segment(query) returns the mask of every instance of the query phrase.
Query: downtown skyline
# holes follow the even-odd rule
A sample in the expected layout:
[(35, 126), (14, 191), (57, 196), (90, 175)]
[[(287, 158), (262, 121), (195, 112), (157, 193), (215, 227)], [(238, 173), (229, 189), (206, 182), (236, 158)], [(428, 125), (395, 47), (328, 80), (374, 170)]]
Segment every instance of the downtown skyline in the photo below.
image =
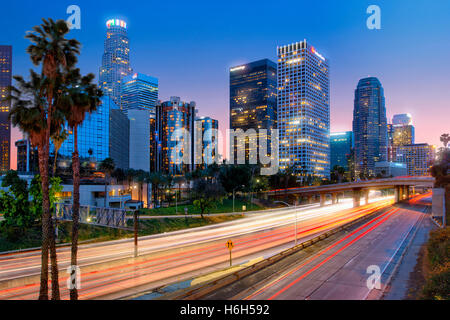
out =
[[(243, 4), (235, 25), (226, 25), (226, 19), (237, 6), (228, 6), (220, 13), (220, 4), (206, 6), (217, 15), (216, 21), (200, 19), (211, 28), (200, 32), (198, 22), (182, 22), (186, 27), (182, 32), (169, 25), (159, 25), (157, 16), (146, 11), (148, 4), (141, 4), (143, 11), (150, 15), (150, 19), (144, 20), (140, 11), (133, 8), (114, 8), (114, 1), (104, 6), (105, 10), (94, 10), (88, 2), (80, 1), (82, 19), (81, 30), (74, 30), (69, 34), (83, 43), (80, 65), (83, 72), (92, 72), (98, 76), (101, 59), (106, 21), (110, 18), (122, 18), (127, 22), (130, 41), (130, 59), (133, 69), (160, 79), (160, 100), (167, 100), (170, 96), (177, 95), (196, 102), (200, 111), (199, 116), (209, 116), (220, 121), (220, 130), (227, 130), (229, 121), (228, 73), (229, 67), (265, 58), (276, 60), (276, 46), (306, 39), (314, 43), (331, 62), (330, 89), (331, 132), (351, 130), (353, 106), (353, 91), (359, 79), (369, 75), (378, 77), (385, 89), (387, 117), (400, 113), (411, 113), (415, 121), (417, 143), (425, 142), (439, 146), (439, 135), (446, 130), (445, 112), (449, 94), (445, 88), (449, 83), (447, 77), (449, 66), (439, 64), (449, 50), (448, 44), (436, 43), (444, 23), (439, 13), (450, 7), (447, 3), (428, 4), (425, 9), (425, 2), (412, 3), (407, 14), (405, 8), (406, 2), (398, 6), (381, 1), (379, 4), (383, 13), (381, 30), (368, 30), (365, 25), (367, 3), (350, 2), (342, 7), (330, 3), (317, 20), (306, 17), (306, 21), (287, 29), (278, 27), (274, 21), (272, 30), (267, 25), (257, 28), (248, 25), (257, 18), (252, 16), (246, 21), (242, 18), (251, 12), (268, 15), (272, 6), (264, 2), (258, 7)], [(61, 3), (51, 8), (30, 10), (25, 14), (28, 18), (26, 23), (9, 21), (9, 33), (2, 36), (1, 43), (13, 45), (13, 74), (25, 74), (31, 63), (23, 50), (27, 44), (23, 36), (44, 15), (66, 18), (65, 10), (69, 4)], [(175, 8), (170, 8), (158, 3), (155, 9), (171, 13), (171, 19), (187, 15), (202, 16), (201, 5), (195, 5), (187, 12), (182, 4)], [(16, 153), (14, 142), (22, 137), (15, 128), (12, 135), (11, 165), (14, 169)], [(12, 14), (24, 14), (18, 4), (9, 4)], [(424, 18), (428, 19), (427, 30), (420, 30)], [(413, 15), (421, 16), (422, 21), (419, 25)], [(414, 39), (418, 37), (423, 45), (419, 47)], [(434, 57), (421, 64), (424, 56)], [(313, 11), (316, 5), (308, 4), (308, 8)], [(433, 12), (435, 16), (428, 16), (426, 12)]]

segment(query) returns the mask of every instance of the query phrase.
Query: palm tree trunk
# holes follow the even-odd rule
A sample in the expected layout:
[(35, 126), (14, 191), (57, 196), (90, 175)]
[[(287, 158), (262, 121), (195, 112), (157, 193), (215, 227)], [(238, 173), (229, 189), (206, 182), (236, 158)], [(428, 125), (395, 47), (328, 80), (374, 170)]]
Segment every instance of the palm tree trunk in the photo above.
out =
[(44, 169), (43, 174), (41, 174), (42, 184), (43, 206), (43, 220), (45, 216), (48, 220), (49, 244), (51, 267), (51, 272), (52, 300), (60, 300), (59, 280), (57, 259), (54, 228), (53, 228), (52, 215), (50, 211), (49, 184), (49, 172), (48, 168), (50, 133), (52, 120), (53, 108), (53, 93), (52, 95), (53, 87), (49, 91), (48, 101), (49, 109), (48, 107), (47, 124), (44, 152), (44, 159), (45, 161), (43, 169)]
[(45, 160), (45, 155), (44, 146), (38, 146), (39, 167), (41, 178), (41, 185), (43, 198), (42, 205), (43, 209), (42, 224), (42, 238), (41, 261), (40, 290), (39, 295), (39, 300), (48, 300), (48, 270), (49, 248), (49, 237), (51, 232), (49, 222), (48, 216), (49, 210), (44, 209), (49, 206), (49, 197), (44, 195), (48, 195), (48, 177), (45, 173), (47, 166)]
[[(73, 179), (73, 187), (72, 226), (72, 236), (71, 259), (71, 264), (72, 268), (76, 268), (77, 264), (78, 237), (79, 229), (79, 221), (80, 199), (80, 195), (79, 191), (80, 185), (80, 165), (78, 149), (77, 126), (74, 126), (74, 151), (72, 157)], [(78, 300), (78, 292), (75, 286), (70, 289), (70, 300)]]
[(104, 205), (105, 209), (107, 206), (107, 174), (105, 171), (105, 192)]

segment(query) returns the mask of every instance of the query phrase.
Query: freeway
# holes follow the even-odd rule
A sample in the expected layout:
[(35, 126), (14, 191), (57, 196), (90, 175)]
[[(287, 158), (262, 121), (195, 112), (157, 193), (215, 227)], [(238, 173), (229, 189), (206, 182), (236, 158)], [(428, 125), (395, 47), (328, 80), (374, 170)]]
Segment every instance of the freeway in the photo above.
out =
[[(118, 298), (162, 285), (197, 276), (226, 267), (228, 262), (228, 252), (225, 246), (227, 240), (232, 239), (236, 245), (233, 254), (235, 263), (242, 263), (251, 259), (273, 255), (293, 245), (296, 230), (299, 241), (306, 240), (326, 231), (393, 204), (392, 198), (385, 198), (361, 207), (354, 209), (350, 200), (338, 204), (324, 207), (314, 205), (309, 207), (283, 209), (254, 215), (247, 218), (215, 225), (139, 238), (139, 258), (132, 259), (134, 247), (132, 239), (85, 245), (79, 247), (79, 264), (82, 270), (80, 295), (80, 299), (109, 298)], [(39, 287), (40, 251), (0, 255), (0, 299), (36, 299)], [(60, 269), (61, 296), (68, 299), (68, 291), (66, 287), (67, 275), (65, 271), (70, 261), (70, 248), (64, 247), (57, 250)], [(18, 285), (17, 279), (33, 279)], [(297, 216), (297, 228), (294, 227)]]
[(204, 299), (287, 300), (353, 300), (380, 299), (391, 278), (395, 274), (395, 270), (409, 241), (414, 237), (415, 232), (419, 227), (429, 208), (426, 204), (429, 200), (430, 194), (426, 194), (409, 200), (409, 204), (397, 205), (370, 219), (348, 232), (327, 241), (323, 241), (313, 250), (297, 252), (292, 256), (235, 283), (209, 295)]

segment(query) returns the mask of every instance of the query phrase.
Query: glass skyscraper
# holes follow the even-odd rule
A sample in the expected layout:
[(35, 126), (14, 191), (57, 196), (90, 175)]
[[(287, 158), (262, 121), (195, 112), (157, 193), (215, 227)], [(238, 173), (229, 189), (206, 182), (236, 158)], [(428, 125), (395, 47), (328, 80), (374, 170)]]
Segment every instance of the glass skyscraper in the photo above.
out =
[(127, 25), (124, 21), (117, 19), (111, 19), (106, 22), (107, 32), (104, 44), (104, 51), (102, 59), (102, 65), (100, 69), (99, 86), (103, 91), (104, 95), (107, 95), (111, 97), (116, 105), (120, 106), (121, 88), (122, 79), (132, 73), (129, 56), (129, 41), (127, 33)]
[[(152, 170), (174, 175), (180, 175), (194, 170), (194, 130), (196, 114), (196, 105), (193, 101), (188, 103), (181, 101), (179, 97), (171, 97), (169, 101), (158, 103), (156, 107), (156, 117), (155, 126), (151, 131), (152, 138), (151, 140), (154, 145), (154, 152), (151, 166)], [(174, 135), (178, 129), (184, 130), (187, 135)], [(177, 153), (176, 145), (181, 146)], [(182, 164), (180, 160), (187, 157)]]
[(330, 169), (333, 170), (335, 166), (339, 166), (344, 167), (345, 171), (349, 171), (349, 165), (348, 161), (352, 151), (353, 147), (353, 131), (348, 131), (344, 132), (332, 133), (330, 135)]
[[(108, 157), (113, 158), (117, 168), (127, 169), (129, 165), (129, 132), (130, 124), (128, 119), (114, 103), (110, 97), (105, 96), (101, 98), (102, 102), (92, 114), (86, 114), (86, 117), (82, 125), (78, 127), (78, 146), (80, 158), (95, 158), (98, 163)], [(74, 138), (73, 133), (70, 128), (66, 128), (69, 134), (68, 138), (64, 141), (59, 151), (60, 155), (71, 159), (74, 148)], [(50, 152), (54, 152), (54, 148), (52, 144)]]
[[(267, 129), (267, 139), (270, 143), (270, 129), (276, 129), (277, 113), (277, 68), (276, 64), (273, 61), (266, 59), (261, 60), (230, 68), (230, 129), (241, 129), (245, 132), (250, 129), (255, 129), (258, 136), (259, 129)], [(238, 148), (245, 148), (246, 162), (249, 162), (249, 153), (254, 151), (259, 159), (259, 151), (257, 147), (257, 141), (251, 143), (247, 137), (245, 145), (239, 145), (237, 138), (234, 145)], [(268, 154), (272, 153), (268, 142)], [(236, 163), (236, 148), (234, 159)]]
[(7, 45), (0, 45), (0, 171), (6, 171), (10, 169), (11, 138), (11, 124), (8, 118), (10, 109), (10, 101), (3, 101), (9, 94), (9, 88), (12, 82), (12, 47)]
[(148, 110), (152, 118), (155, 118), (155, 107), (158, 100), (158, 79), (141, 73), (134, 73), (133, 75), (127, 76), (122, 80), (122, 93), (121, 108), (125, 114), (130, 109), (141, 109)]
[(407, 168), (407, 174), (410, 176), (429, 176), (430, 172), (429, 171), (435, 160), (436, 156), (436, 147), (425, 143), (420, 144), (414, 144), (402, 146), (398, 147), (396, 156), (398, 162), (406, 164)]
[(388, 135), (384, 91), (380, 81), (374, 77), (369, 77), (360, 80), (355, 91), (353, 122), (353, 127), (355, 151), (355, 174), (358, 179), (362, 175), (366, 177), (371, 176), (375, 176), (375, 162), (387, 161)]
[(195, 164), (196, 168), (203, 169), (214, 163), (217, 159), (218, 153), (218, 127), (219, 129), (218, 121), (209, 117), (198, 117), (195, 121), (195, 130), (194, 134), (195, 148)]
[(291, 167), (301, 180), (306, 175), (328, 178), (330, 174), (330, 122), (329, 87), (329, 61), (305, 40), (304, 41), (282, 46), (277, 48), (278, 60), (278, 124), (280, 145), (279, 152), (280, 170)]

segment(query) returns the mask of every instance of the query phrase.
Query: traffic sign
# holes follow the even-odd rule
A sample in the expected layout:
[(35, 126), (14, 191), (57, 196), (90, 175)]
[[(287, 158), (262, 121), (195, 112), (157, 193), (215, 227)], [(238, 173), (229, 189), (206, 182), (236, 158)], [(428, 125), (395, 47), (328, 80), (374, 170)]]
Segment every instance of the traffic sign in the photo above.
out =
[(231, 251), (233, 249), (234, 245), (232, 241), (230, 240), (226, 243), (226, 247)]

